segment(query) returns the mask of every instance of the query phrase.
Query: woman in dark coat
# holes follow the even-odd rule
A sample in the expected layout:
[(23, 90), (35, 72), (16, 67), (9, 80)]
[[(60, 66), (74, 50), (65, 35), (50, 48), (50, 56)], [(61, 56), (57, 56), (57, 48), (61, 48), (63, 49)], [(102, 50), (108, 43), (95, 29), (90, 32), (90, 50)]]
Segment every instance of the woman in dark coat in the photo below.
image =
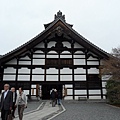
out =
[(56, 101), (56, 95), (54, 90), (52, 90), (51, 94), (52, 106), (53, 107), (55, 107)]
[(61, 103), (62, 96), (60, 90), (59, 90), (57, 94), (58, 100), (58, 105), (62, 104)]

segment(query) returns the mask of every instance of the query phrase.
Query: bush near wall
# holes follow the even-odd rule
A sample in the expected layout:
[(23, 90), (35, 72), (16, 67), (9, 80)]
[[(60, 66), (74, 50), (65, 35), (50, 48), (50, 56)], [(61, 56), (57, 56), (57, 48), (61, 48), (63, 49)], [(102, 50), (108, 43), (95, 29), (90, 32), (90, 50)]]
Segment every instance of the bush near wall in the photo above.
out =
[(106, 87), (107, 93), (107, 98), (109, 103), (112, 104), (120, 105), (120, 81), (112, 80), (108, 80), (107, 83)]

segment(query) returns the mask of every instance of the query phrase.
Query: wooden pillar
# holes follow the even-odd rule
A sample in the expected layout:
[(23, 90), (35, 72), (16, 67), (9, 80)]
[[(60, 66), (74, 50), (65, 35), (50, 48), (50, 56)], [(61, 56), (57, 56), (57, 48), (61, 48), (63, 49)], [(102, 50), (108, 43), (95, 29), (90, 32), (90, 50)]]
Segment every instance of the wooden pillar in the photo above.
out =
[(58, 53), (58, 63), (59, 61), (58, 68), (58, 81), (60, 81), (60, 50)]
[(30, 55), (31, 53), (30, 58), (31, 56), (31, 61), (30, 74), (30, 78), (29, 91), (29, 99), (31, 99), (31, 89), (32, 77), (32, 73), (33, 67), (32, 69), (33, 61), (33, 51), (31, 49), (30, 53), (31, 51)]
[(44, 50), (45, 56), (45, 61), (44, 74), (44, 81), (46, 81), (46, 64), (47, 52), (47, 41), (46, 39), (44, 44), (45, 48), (45, 52)]
[(74, 78), (74, 64), (73, 66), (74, 60), (74, 42), (72, 40), (71, 48), (72, 52), (71, 50), (72, 54), (72, 74), (73, 86), (73, 101), (75, 98), (75, 91)]
[(85, 53), (85, 59), (86, 65), (85, 70), (86, 68), (86, 82), (87, 94), (87, 99), (89, 99), (89, 88), (88, 77), (88, 73), (87, 60), (87, 50)]
[(39, 95), (39, 88), (40, 90), (39, 84), (36, 84), (36, 97), (40, 96)]
[(3, 83), (3, 79), (4, 69), (2, 65), (0, 68), (0, 94), (2, 91)]
[(102, 83), (102, 79), (101, 72), (100, 63), (100, 59), (99, 61), (99, 75), (100, 85), (101, 95), (101, 99), (103, 99), (103, 94)]
[(19, 87), (18, 84), (18, 74), (19, 62), (19, 58), (15, 58), (17, 59), (17, 64), (16, 71), (15, 84), (16, 88), (15, 86), (16, 91)]

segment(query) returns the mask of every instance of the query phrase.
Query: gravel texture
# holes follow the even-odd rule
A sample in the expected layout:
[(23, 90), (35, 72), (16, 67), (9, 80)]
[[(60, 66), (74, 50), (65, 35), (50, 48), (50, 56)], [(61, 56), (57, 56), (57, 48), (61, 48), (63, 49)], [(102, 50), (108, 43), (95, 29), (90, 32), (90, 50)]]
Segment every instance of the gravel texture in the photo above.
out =
[(64, 101), (62, 102), (63, 104), (66, 109), (66, 111), (53, 119), (51, 120), (120, 120), (120, 108), (114, 107), (109, 105), (105, 103), (98, 103), (90, 102), (92, 103), (88, 102), (74, 102)]

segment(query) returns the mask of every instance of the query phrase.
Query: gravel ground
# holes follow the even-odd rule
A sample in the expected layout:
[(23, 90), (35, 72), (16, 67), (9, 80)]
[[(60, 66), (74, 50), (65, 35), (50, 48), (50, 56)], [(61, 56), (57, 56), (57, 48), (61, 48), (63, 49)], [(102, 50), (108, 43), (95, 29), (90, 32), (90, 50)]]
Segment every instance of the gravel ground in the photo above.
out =
[(90, 102), (92, 103), (82, 102), (74, 102), (64, 101), (62, 102), (64, 106), (66, 109), (66, 111), (53, 119), (51, 120), (120, 120), (120, 108), (118, 108), (108, 105), (105, 103), (94, 103)]

